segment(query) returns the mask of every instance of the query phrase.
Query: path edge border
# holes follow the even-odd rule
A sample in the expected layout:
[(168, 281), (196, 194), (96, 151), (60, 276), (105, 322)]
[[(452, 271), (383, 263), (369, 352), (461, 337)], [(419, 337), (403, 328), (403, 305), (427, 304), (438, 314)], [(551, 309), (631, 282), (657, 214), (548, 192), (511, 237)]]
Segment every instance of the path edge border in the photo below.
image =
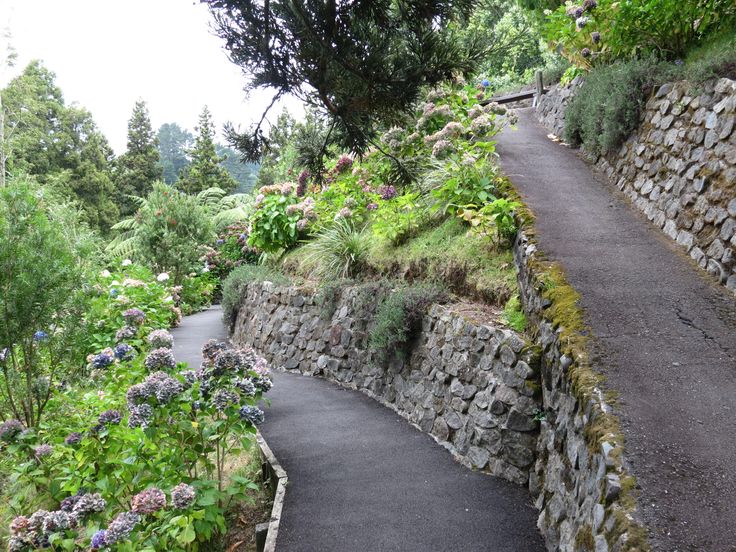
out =
[[(264, 547), (263, 552), (275, 552), (282, 511), (286, 493), (286, 489), (288, 482), (288, 474), (280, 464), (273, 452), (268, 445), (261, 432), (257, 429), (256, 434), (256, 439), (262, 456), (269, 467), (269, 478), (271, 482), (276, 482), (272, 509), (268, 525), (268, 530)], [(266, 475), (264, 468), (264, 479)]]

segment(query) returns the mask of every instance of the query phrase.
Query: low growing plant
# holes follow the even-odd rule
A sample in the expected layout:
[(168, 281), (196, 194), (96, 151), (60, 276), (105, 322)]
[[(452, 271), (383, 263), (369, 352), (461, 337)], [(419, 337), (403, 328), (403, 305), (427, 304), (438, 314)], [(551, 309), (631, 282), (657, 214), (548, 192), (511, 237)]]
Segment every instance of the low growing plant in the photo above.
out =
[(364, 266), (369, 247), (367, 234), (362, 230), (356, 229), (351, 221), (345, 218), (340, 218), (331, 226), (323, 230), (317, 235), (315, 240), (306, 245), (307, 253), (305, 260), (308, 264), (314, 267), (314, 273), (322, 279), (329, 280), (355, 278)]

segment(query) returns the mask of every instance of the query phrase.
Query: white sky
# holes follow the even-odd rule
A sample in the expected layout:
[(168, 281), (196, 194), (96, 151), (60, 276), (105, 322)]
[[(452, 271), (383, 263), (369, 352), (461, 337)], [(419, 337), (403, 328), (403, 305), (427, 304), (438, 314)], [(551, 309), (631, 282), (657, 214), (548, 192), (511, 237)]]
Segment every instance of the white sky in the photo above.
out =
[[(223, 41), (213, 35), (210, 25), (211, 19), (207, 7), (193, 0), (0, 0), (0, 29), (8, 28), (12, 36), (12, 43), (19, 56), (17, 66), (0, 80), (2, 86), (32, 59), (41, 59), (46, 67), (53, 71), (67, 103), (75, 102), (89, 110), (118, 155), (125, 150), (127, 126), (135, 101), (140, 98), (147, 102), (154, 129), (167, 122), (175, 122), (192, 131), (203, 105), (208, 105), (219, 129), (226, 120), (245, 127), (259, 116), (271, 98), (267, 91), (258, 91), (246, 100), (243, 90), (246, 79), (238, 67), (229, 61), (223, 49)], [(297, 115), (301, 113), (299, 101), (288, 98), (287, 104), (291, 112)], [(268, 118), (273, 121), (280, 110), (278, 105)]]

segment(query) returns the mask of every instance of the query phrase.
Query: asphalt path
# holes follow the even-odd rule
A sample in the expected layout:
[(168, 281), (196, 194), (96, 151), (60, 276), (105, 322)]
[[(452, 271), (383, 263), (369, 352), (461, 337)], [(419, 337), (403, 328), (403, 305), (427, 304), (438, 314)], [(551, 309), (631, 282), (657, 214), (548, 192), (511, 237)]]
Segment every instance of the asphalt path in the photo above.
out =
[(523, 109), (516, 130), (506, 129), (499, 135), (497, 147), (503, 172), (508, 175), (536, 216), (537, 242), (548, 258), (561, 262), (571, 284), (580, 292), (586, 320), (593, 334), (592, 352), (594, 367), (607, 377), (607, 386), (618, 394), (617, 409), (622, 420), (626, 441), (625, 453), (641, 488), (640, 504), (651, 534), (655, 551), (736, 551), (736, 298), (724, 288), (714, 283), (672, 242), (642, 216), (603, 176), (596, 173), (575, 151), (548, 138), (548, 131), (538, 124), (531, 109)]
[[(343, 389), (325, 380), (292, 374), (274, 372), (274, 388), (267, 394), (273, 403), (266, 410), (266, 422), (259, 428), (290, 478), (276, 546), (280, 552), (536, 552), (545, 550), (536, 527), (537, 514), (526, 489), (497, 478), (468, 470), (455, 462), (447, 451), (393, 412), (361, 393)], [(173, 330), (177, 360), (197, 366), (201, 360), (200, 347), (209, 338), (226, 338), (219, 308), (212, 309), (185, 318), (181, 326)]]

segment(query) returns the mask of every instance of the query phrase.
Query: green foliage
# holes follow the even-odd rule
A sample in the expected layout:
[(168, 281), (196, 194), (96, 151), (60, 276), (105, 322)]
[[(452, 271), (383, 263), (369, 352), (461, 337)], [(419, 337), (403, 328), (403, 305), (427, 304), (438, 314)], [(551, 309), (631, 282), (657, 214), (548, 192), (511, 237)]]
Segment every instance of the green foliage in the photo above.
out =
[(673, 59), (684, 56), (689, 50), (709, 37), (720, 32), (732, 32), (736, 19), (736, 5), (730, 0), (600, 0), (594, 5), (590, 2), (563, 5), (550, 14), (544, 32), (545, 38), (575, 65), (586, 69), (616, 60), (655, 55), (661, 59)]
[[(207, 0), (216, 22), (217, 33), (224, 41), (231, 58), (252, 77), (252, 87), (273, 88), (277, 97), (291, 93), (324, 110), (329, 116), (343, 148), (365, 153), (375, 135), (375, 121), (380, 120), (389, 124), (402, 119), (417, 100), (422, 87), (440, 82), (457, 72), (469, 73), (480, 58), (482, 48), (469, 52), (457, 39), (456, 23), (468, 16), (474, 4), (472, 0), (444, 0), (403, 2), (382, 0), (365, 3), (325, 3), (320, 0), (297, 2), (274, 0), (265, 4), (254, 1)], [(254, 161), (259, 156), (264, 140), (259, 124), (248, 133), (240, 134), (230, 129), (230, 141)]]
[(373, 326), (370, 333), (369, 345), (378, 355), (383, 360), (389, 360), (393, 355), (400, 356), (406, 354), (408, 345), (421, 327), (421, 321), (428, 307), (433, 303), (447, 301), (447, 294), (443, 289), (434, 284), (421, 284), (398, 288), (388, 295), (378, 307)]
[(403, 243), (418, 232), (423, 223), (427, 221), (428, 211), (419, 201), (420, 193), (407, 193), (384, 203), (372, 216), (372, 232), (379, 240), (383, 240), (395, 246)]
[(171, 185), (175, 183), (179, 175), (182, 171), (189, 163), (187, 156), (187, 152), (194, 140), (194, 136), (192, 134), (175, 123), (164, 123), (158, 130), (157, 135), (160, 164), (163, 175), (163, 181), (167, 184)]
[(254, 188), (257, 181), (260, 168), (259, 163), (248, 163), (243, 161), (239, 153), (235, 150), (227, 146), (216, 144), (216, 153), (222, 159), (221, 165), (232, 177), (237, 182), (235, 193), (246, 194), (250, 193)]
[(319, 278), (327, 280), (346, 279), (355, 277), (364, 267), (369, 247), (367, 234), (361, 229), (356, 229), (353, 224), (347, 218), (340, 218), (332, 226), (321, 231), (312, 242), (305, 246), (308, 252), (305, 260), (314, 267), (314, 272)]
[(456, 214), (460, 209), (481, 206), (496, 199), (496, 168), (488, 162), (487, 157), (477, 158), (471, 155), (466, 155), (453, 154), (448, 161), (439, 163), (436, 169), (428, 175), (428, 179), (443, 183), (431, 190), (431, 195), (435, 200), (432, 209), (445, 215), (449, 213)]
[(75, 199), (83, 209), (83, 220), (93, 227), (105, 233), (117, 221), (118, 209), (113, 200), (114, 190), (111, 175), (112, 151), (105, 138), (96, 126), (89, 111), (74, 105), (66, 105), (61, 91), (55, 83), (55, 75), (37, 61), (32, 61), (2, 92), (2, 107), (5, 118), (5, 135), (6, 143), (2, 144), (7, 160), (7, 170), (12, 173), (25, 173), (35, 176), (40, 183), (52, 184), (69, 199)]
[(184, 316), (209, 308), (212, 304), (219, 284), (219, 280), (215, 275), (210, 272), (205, 272), (201, 274), (191, 275), (184, 278), (181, 285), (182, 289), (179, 295), (179, 300), (178, 304)]
[(230, 174), (221, 164), (226, 158), (218, 156), (214, 139), (215, 129), (209, 109), (205, 106), (199, 118), (199, 124), (196, 128), (198, 133), (195, 140), (194, 147), (188, 151), (191, 161), (180, 174), (176, 187), (189, 194), (196, 194), (210, 188), (218, 188), (228, 192), (233, 191), (237, 184)]
[(639, 124), (641, 112), (646, 103), (648, 95), (654, 85), (663, 78), (663, 65), (658, 62), (650, 60), (635, 60), (627, 62), (617, 62), (590, 72), (580, 92), (572, 99), (565, 113), (565, 140), (574, 145), (582, 145), (592, 154), (606, 154), (616, 151), (621, 144)]
[(521, 203), (503, 198), (497, 198), (479, 208), (471, 206), (459, 212), (458, 216), (470, 224), (474, 231), (482, 235), (493, 235), (496, 243), (510, 248), (517, 233), (518, 229), (515, 213), (521, 207)]
[(152, 129), (146, 103), (139, 99), (135, 105), (131, 118), (128, 123), (127, 150), (117, 161), (117, 171), (115, 180), (121, 216), (129, 216), (134, 214), (137, 208), (137, 202), (129, 196), (140, 198), (146, 197), (153, 188), (154, 183), (162, 178), (162, 171), (159, 161), (158, 141)]
[(506, 324), (518, 332), (523, 332), (526, 328), (527, 319), (521, 305), (520, 299), (518, 295), (515, 295), (509, 299), (505, 306), (503, 313), (503, 319)]
[(487, 237), (476, 233), (469, 233), (466, 225), (458, 218), (450, 218), (437, 227), (425, 230), (409, 241), (398, 247), (377, 243), (371, 248), (368, 260), (371, 271), (415, 281), (420, 280), (441, 281), (453, 292), (495, 305), (503, 306), (517, 288), (512, 252), (505, 249), (492, 248)]
[(283, 249), (288, 249), (297, 243), (299, 235), (297, 224), (301, 217), (300, 212), (288, 208), (296, 204), (298, 199), (289, 188), (289, 193), (282, 193), (276, 190), (271, 193), (264, 194), (250, 220), (251, 224), (251, 232), (248, 238), (248, 245), (264, 252), (273, 253)]
[(231, 326), (235, 322), (244, 291), (249, 283), (259, 281), (268, 281), (278, 284), (286, 285), (290, 282), (286, 277), (273, 269), (260, 265), (242, 265), (232, 271), (223, 283), (223, 292), (222, 301), (223, 317), (227, 324)]
[(205, 244), (210, 243), (214, 236), (210, 214), (200, 198), (189, 196), (161, 183), (157, 183), (134, 217), (117, 224), (114, 228), (125, 232), (109, 245), (108, 249), (113, 255), (126, 256), (133, 254), (159, 272), (170, 272), (175, 283), (180, 284), (185, 275), (199, 268), (201, 259), (205, 253)]
[(79, 365), (79, 356), (73, 349), (84, 307), (84, 299), (80, 292), (82, 272), (89, 266), (90, 240), (75, 219), (75, 213), (67, 207), (54, 203), (59, 199), (25, 180), (14, 180), (0, 190), (0, 280), (0, 371), (0, 418), (14, 417), (23, 421), (28, 428), (37, 425), (58, 381), (73, 376)]

